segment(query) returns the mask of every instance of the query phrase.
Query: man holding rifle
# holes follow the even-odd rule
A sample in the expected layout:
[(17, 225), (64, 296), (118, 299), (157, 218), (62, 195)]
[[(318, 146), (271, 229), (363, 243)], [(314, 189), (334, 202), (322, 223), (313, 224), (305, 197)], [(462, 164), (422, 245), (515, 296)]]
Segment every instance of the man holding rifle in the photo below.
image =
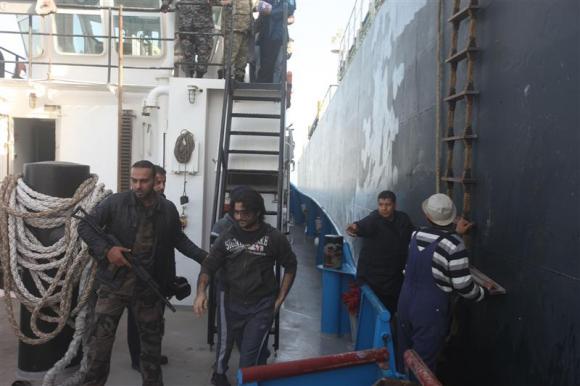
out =
[[(189, 240), (182, 230), (177, 210), (173, 204), (154, 191), (155, 167), (150, 161), (138, 161), (131, 168), (131, 191), (119, 193), (110, 196), (96, 207), (89, 219), (80, 223), (78, 233), (89, 247), (91, 254), (98, 262), (97, 278), (101, 282), (95, 309), (95, 320), (88, 350), (88, 369), (83, 385), (88, 386), (105, 385), (109, 373), (111, 353), (119, 320), (126, 307), (131, 307), (138, 327), (141, 345), (141, 372), (144, 386), (162, 386), (161, 355), (161, 342), (164, 328), (163, 309), (167, 301), (164, 297), (172, 295), (171, 289), (175, 274), (174, 248), (201, 264), (207, 253)], [(97, 226), (105, 230), (104, 235)]]

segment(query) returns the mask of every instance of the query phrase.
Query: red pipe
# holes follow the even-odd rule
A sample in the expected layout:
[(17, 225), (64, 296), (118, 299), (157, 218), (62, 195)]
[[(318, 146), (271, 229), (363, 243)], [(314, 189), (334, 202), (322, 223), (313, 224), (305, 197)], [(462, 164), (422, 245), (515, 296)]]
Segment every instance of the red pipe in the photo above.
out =
[(404, 353), (404, 360), (406, 367), (410, 369), (414, 374), (419, 382), (424, 386), (443, 386), (440, 382), (419, 356), (414, 350), (406, 350)]
[(378, 349), (366, 350), (319, 357), (300, 360), (263, 365), (239, 369), (241, 370), (243, 383), (255, 382), (301, 375), (311, 373), (365, 364), (377, 362), (380, 363), (387, 363), (389, 358), (388, 350), (385, 348)]

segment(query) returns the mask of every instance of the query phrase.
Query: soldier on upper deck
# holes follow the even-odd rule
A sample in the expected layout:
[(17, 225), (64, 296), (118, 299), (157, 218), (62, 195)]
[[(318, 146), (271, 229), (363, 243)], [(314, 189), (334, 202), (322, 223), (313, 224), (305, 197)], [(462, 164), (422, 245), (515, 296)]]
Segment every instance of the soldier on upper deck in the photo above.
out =
[[(277, 59), (284, 40), (284, 35), (288, 32), (285, 30), (284, 15), (284, 0), (263, 0), (263, 3), (271, 4), (271, 10), (267, 13), (262, 11), (258, 20), (258, 26), (257, 31), (258, 33), (257, 44), (260, 48), (260, 67), (258, 71), (258, 77), (257, 81), (263, 83), (272, 83), (274, 71)], [(295, 0), (291, 0), (287, 2), (287, 17), (293, 16), (296, 6)]]
[[(176, 24), (183, 52), (183, 59), (182, 68), (187, 77), (191, 77), (202, 78), (206, 73), (213, 45), (211, 32), (213, 32), (214, 24), (212, 14), (212, 6), (210, 0), (191, 0), (187, 1), (178, 1), (176, 5), (177, 11), (177, 20)], [(166, 13), (172, 0), (163, 0), (161, 10)]]
[[(224, 34), (224, 64), (227, 59), (227, 52), (231, 49), (231, 56), (232, 72), (236, 80), (243, 82), (245, 77), (245, 70), (248, 59), (248, 43), (252, 30), (253, 17), (252, 19), (253, 0), (221, 0), (219, 4), (226, 5), (232, 5), (232, 7), (225, 7), (222, 16), (222, 30)], [(230, 40), (230, 22), (232, 23), (233, 31), (232, 37)], [(230, 20), (233, 14), (233, 21)]]

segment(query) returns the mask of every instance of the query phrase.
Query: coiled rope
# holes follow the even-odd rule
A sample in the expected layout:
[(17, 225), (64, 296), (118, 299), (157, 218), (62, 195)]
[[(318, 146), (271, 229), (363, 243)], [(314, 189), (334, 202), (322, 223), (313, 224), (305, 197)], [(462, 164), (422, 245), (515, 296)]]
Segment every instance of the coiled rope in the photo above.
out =
[(193, 151), (195, 148), (195, 143), (193, 134), (187, 130), (183, 130), (178, 137), (175, 144), (174, 149), (174, 155), (177, 161), (182, 164), (186, 164), (190, 161)]
[[(110, 193), (102, 184), (97, 184), (98, 176), (92, 175), (79, 186), (72, 198), (58, 198), (36, 192), (26, 185), (20, 176), (7, 176), (0, 186), (0, 262), (2, 266), (5, 293), (4, 297), (9, 321), (16, 335), (22, 342), (32, 345), (39, 345), (47, 342), (59, 334), (70, 319), (76, 316), (74, 337), (66, 354), (47, 375), (44, 385), (52, 385), (57, 374), (72, 361), (82, 340), (86, 339), (86, 329), (89, 308), (88, 301), (93, 289), (96, 266), (88, 253), (88, 248), (78, 236), (77, 229), (79, 220), (71, 217), (73, 211), (78, 205), (90, 212), (94, 207)], [(36, 337), (30, 337), (23, 334), (16, 320), (12, 295), (31, 313), (30, 328)], [(44, 246), (27, 226), (42, 229), (54, 229), (64, 226), (64, 235), (52, 245)], [(22, 280), (22, 270), (29, 272), (35, 287), (35, 291), (27, 289)], [(55, 327), (49, 332), (41, 331), (38, 325), (38, 319), (48, 322), (55, 323)], [(80, 284), (76, 308), (70, 309), (75, 293), (75, 287)]]

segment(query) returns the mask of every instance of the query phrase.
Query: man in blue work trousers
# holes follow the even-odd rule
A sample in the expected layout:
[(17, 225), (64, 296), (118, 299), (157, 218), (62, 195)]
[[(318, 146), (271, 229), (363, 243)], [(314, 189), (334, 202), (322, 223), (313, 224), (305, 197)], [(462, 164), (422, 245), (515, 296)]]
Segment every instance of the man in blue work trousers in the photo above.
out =
[(442, 349), (449, 329), (450, 319), (450, 299), (453, 292), (469, 300), (480, 301), (485, 297), (484, 290), (473, 280), (469, 268), (469, 257), (460, 234), (464, 234), (471, 228), (472, 224), (461, 218), (457, 221), (455, 232), (452, 228), (456, 215), (456, 207), (448, 196), (440, 193), (431, 196), (423, 202), (422, 208), (430, 226), (414, 232), (411, 239), (403, 284), (398, 303), (398, 338), (399, 360), (403, 359), (403, 353), (408, 349), (414, 349), (429, 368), (435, 373), (438, 354)]

